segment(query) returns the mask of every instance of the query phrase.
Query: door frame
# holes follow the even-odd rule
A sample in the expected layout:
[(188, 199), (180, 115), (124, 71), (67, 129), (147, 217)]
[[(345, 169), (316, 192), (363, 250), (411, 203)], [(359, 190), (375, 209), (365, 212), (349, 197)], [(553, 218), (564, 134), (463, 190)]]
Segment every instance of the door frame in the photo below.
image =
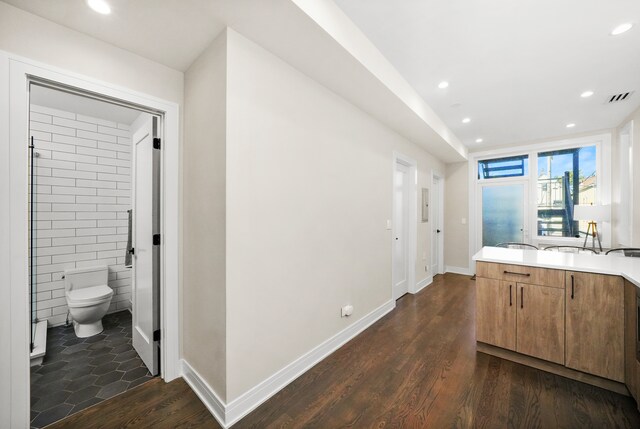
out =
[[(432, 244), (431, 252), (432, 256), (431, 261), (431, 270), (435, 264), (434, 265), (434, 260), (437, 256), (437, 263), (436, 272), (432, 272), (431, 275), (444, 274), (445, 270), (444, 265), (444, 236), (446, 232), (444, 229), (444, 202), (445, 180), (445, 176), (439, 172), (432, 171), (431, 177), (430, 208), (430, 219), (434, 219), (433, 213), (437, 210), (438, 216), (438, 224), (431, 228)], [(436, 181), (438, 182), (438, 191), (437, 205), (431, 204), (434, 200), (433, 195), (433, 189)], [(436, 235), (434, 240), (433, 233), (433, 229), (440, 229), (442, 233)], [(435, 251), (434, 247), (437, 247), (437, 255)]]
[(179, 357), (179, 233), (179, 109), (177, 104), (92, 78), (0, 51), (0, 156), (3, 160), (1, 175), (0, 198), (10, 203), (2, 211), (0, 228), (7, 233), (8, 240), (0, 242), (1, 265), (10, 281), (0, 289), (0, 323), (3, 335), (7, 330), (8, 346), (0, 351), (0, 374), (7, 381), (0, 390), (0, 414), (9, 421), (11, 427), (28, 427), (30, 420), (29, 308), (28, 303), (28, 221), (26, 213), (28, 195), (27, 188), (27, 144), (29, 133), (29, 78), (39, 79), (118, 101), (131, 106), (136, 106), (155, 111), (163, 116), (164, 138), (162, 154), (161, 217), (163, 238), (161, 248), (162, 262), (160, 278), (162, 346), (161, 356), (162, 368), (161, 376), (167, 382), (180, 376)]
[[(395, 221), (393, 208), (396, 202), (395, 193), (395, 179), (396, 165), (399, 163), (409, 168), (408, 211), (408, 224), (407, 233), (408, 237), (407, 264), (407, 272), (408, 293), (416, 293), (416, 269), (417, 237), (417, 162), (412, 158), (398, 152), (394, 151), (392, 159), (391, 186), (392, 190), (391, 209), (391, 226), (392, 236), (395, 236)], [(393, 288), (394, 244), (391, 236), (391, 268), (392, 272), (391, 277), (391, 284), (390, 293), (393, 300)]]

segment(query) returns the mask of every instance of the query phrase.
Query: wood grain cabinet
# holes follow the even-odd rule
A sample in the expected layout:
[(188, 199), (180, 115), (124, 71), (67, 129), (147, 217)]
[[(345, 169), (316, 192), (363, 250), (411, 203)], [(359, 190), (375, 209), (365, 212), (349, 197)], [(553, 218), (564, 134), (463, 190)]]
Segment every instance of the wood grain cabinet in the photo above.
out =
[(516, 351), (516, 289), (515, 282), (509, 282), (493, 279), (477, 277), (476, 282), (476, 340), (510, 350)]
[(566, 271), (566, 360), (565, 365), (570, 368), (620, 382), (624, 382), (624, 286), (622, 277), (587, 273)]
[(564, 364), (565, 342), (564, 317), (565, 307), (564, 303), (565, 295), (564, 290), (560, 288), (517, 283), (518, 292), (516, 350), (517, 352), (560, 364)]
[(638, 327), (638, 311), (636, 297), (637, 287), (625, 280), (624, 288), (625, 292), (624, 303), (625, 301), (625, 331), (624, 335), (625, 341), (625, 383), (629, 391), (636, 401), (640, 408), (640, 362), (638, 362), (636, 355), (636, 338)]
[(564, 365), (564, 314), (565, 310), (564, 277), (563, 271), (510, 265), (478, 262), (477, 267), (476, 294), (476, 337), (477, 341)]

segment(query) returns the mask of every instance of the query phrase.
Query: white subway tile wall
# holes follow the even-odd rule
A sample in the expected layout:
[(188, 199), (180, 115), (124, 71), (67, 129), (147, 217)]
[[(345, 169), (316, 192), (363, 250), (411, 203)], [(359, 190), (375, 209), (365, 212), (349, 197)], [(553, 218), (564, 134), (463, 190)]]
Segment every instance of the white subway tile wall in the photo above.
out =
[(128, 125), (31, 104), (30, 126), (36, 153), (40, 154), (34, 161), (34, 241), (36, 292), (36, 314), (39, 320), (49, 319), (49, 326), (64, 324), (67, 313), (63, 275), (65, 269), (99, 265), (109, 265), (109, 285), (114, 291), (109, 313), (130, 308), (131, 290), (131, 270), (123, 265), (127, 240), (127, 211), (131, 206), (131, 139)]

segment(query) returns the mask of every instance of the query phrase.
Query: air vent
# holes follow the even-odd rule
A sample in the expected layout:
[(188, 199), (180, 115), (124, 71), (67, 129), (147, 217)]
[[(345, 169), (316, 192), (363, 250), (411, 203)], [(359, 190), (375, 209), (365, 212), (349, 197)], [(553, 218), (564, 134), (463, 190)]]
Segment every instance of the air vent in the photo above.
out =
[(609, 97), (608, 99), (608, 103), (614, 103), (622, 101), (627, 100), (633, 95), (634, 91), (630, 91), (628, 92), (624, 92), (619, 94), (615, 94)]

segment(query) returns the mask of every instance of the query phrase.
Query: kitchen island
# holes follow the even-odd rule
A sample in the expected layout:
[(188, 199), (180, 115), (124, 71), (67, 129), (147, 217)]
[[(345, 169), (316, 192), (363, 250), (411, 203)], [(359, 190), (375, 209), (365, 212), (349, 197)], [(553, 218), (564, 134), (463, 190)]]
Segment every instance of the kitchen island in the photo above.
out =
[(638, 360), (638, 309), (636, 296), (640, 290), (640, 259), (627, 257), (485, 247), (473, 257), (476, 262), (476, 336), (478, 351), (494, 355), (624, 394), (631, 394), (637, 401), (640, 396), (640, 364)]

